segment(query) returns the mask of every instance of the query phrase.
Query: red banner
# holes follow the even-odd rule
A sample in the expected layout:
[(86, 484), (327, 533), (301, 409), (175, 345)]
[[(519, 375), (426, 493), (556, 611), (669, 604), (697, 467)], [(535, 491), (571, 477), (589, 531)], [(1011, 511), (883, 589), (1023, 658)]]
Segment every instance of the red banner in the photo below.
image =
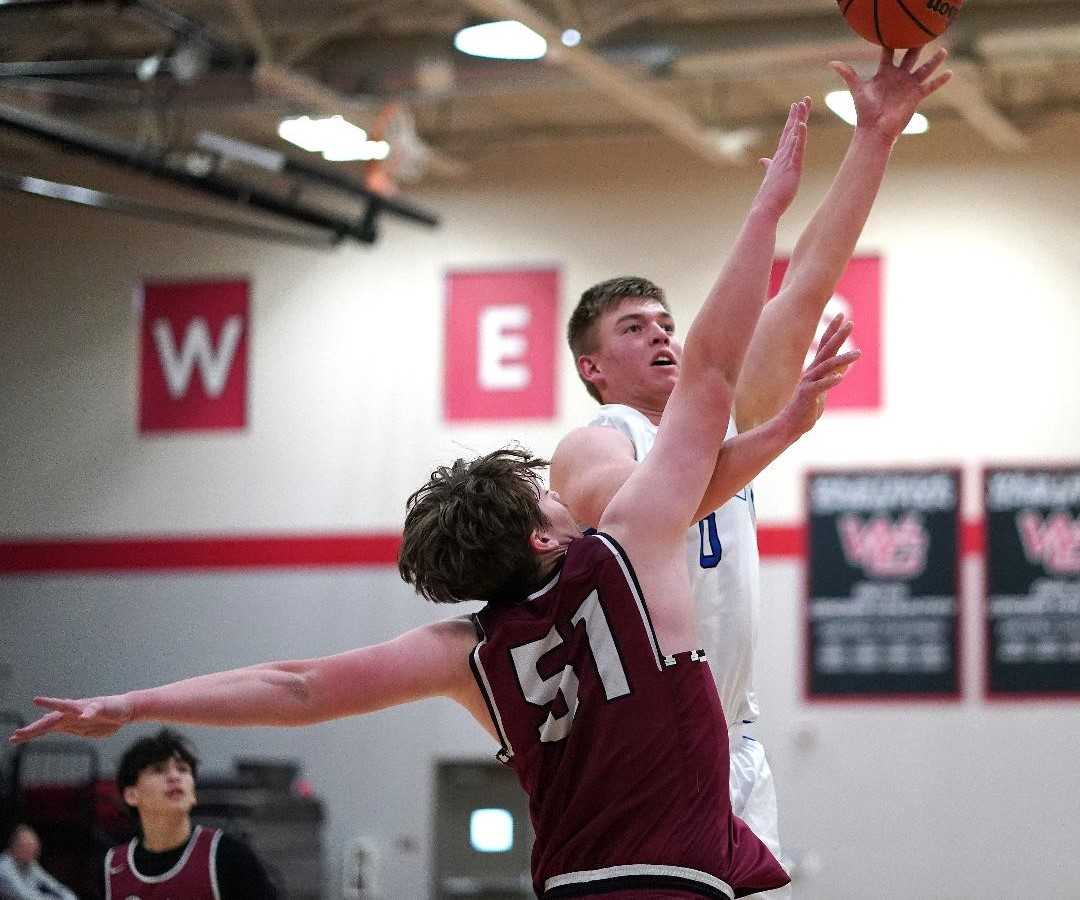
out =
[[(828, 323), (837, 313), (843, 313), (855, 322), (855, 331), (842, 350), (860, 349), (863, 355), (841, 384), (830, 392), (828, 402), (829, 409), (880, 409), (882, 404), (881, 373), (881, 258), (877, 256), (854, 257), (849, 263), (825, 309), (807, 359), (809, 362)], [(769, 294), (770, 298), (778, 292), (789, 263), (788, 259), (779, 259), (774, 262), (770, 279)]]
[(489, 420), (552, 419), (555, 414), (555, 345), (557, 328), (559, 273), (555, 270), (449, 272), (448, 276), (445, 343), (444, 408), (446, 420)]
[(247, 351), (250, 326), (248, 282), (244, 281), (149, 283), (143, 287), (140, 333), (139, 431), (143, 433), (201, 430), (243, 429), (246, 424)]

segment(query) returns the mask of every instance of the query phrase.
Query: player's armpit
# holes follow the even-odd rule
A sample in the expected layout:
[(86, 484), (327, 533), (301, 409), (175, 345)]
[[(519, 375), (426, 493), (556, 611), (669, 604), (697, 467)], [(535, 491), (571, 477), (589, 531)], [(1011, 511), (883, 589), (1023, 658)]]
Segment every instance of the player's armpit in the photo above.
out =
[(550, 476), (551, 486), (579, 524), (589, 527), (597, 527), (608, 504), (636, 467), (633, 445), (625, 435), (612, 428), (600, 426), (588, 426), (571, 431), (560, 442), (553, 455)]

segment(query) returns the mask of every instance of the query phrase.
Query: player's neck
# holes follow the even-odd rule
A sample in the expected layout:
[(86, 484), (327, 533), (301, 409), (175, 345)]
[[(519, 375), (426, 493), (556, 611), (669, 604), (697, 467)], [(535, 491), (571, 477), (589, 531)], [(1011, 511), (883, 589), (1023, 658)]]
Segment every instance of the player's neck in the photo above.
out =
[(607, 404), (616, 404), (628, 406), (642, 414), (654, 425), (659, 425), (669, 394), (662, 397), (652, 396), (614, 396), (602, 396), (602, 403)]
[(615, 390), (608, 392), (600, 389), (600, 403), (617, 403), (622, 406), (628, 406), (644, 416), (655, 425), (660, 425), (660, 418), (664, 413), (664, 407), (671, 396), (671, 390), (659, 391), (655, 389), (643, 390), (644, 385), (628, 386), (630, 390)]
[(143, 832), (142, 843), (146, 850), (156, 853), (160, 853), (174, 850), (188, 841), (192, 831), (190, 816), (184, 815), (143, 816), (141, 821)]
[(539, 566), (539, 582), (530, 589), (536, 591), (544, 587), (561, 567), (565, 559), (567, 547), (563, 546), (550, 552), (540, 555)]

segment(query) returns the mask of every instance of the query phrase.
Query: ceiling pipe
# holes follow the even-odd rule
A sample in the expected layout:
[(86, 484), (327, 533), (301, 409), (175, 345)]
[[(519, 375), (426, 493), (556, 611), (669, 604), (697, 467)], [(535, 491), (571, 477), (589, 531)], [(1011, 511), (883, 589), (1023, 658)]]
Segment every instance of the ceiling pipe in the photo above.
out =
[(429, 226), (435, 223), (434, 217), (375, 194), (368, 196), (366, 210), (358, 221), (333, 216), (312, 208), (284, 200), (271, 193), (213, 172), (197, 173), (177, 165), (175, 153), (171, 157), (163, 148), (132, 144), (95, 134), (85, 129), (56, 121), (50, 117), (0, 103), (0, 126), (40, 139), (67, 150), (74, 150), (199, 192), (333, 233), (339, 239), (349, 238), (372, 244), (377, 238), (376, 224), (379, 214), (386, 212)]
[(310, 236), (231, 220), (221, 217), (163, 206), (80, 186), (33, 177), (0, 172), (0, 190), (126, 215), (145, 220), (224, 233), (262, 241), (268, 241), (312, 249), (328, 249), (337, 243), (336, 235)]

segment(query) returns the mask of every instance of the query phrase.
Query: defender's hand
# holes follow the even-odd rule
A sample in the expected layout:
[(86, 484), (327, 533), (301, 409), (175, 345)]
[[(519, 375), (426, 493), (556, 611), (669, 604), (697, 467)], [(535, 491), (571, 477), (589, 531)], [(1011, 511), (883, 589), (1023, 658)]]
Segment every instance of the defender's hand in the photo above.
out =
[(791, 105), (787, 121), (781, 133), (776, 151), (772, 158), (763, 158), (759, 161), (766, 167), (766, 174), (754, 202), (772, 211), (779, 217), (786, 211), (797, 193), (802, 175), (804, 154), (807, 135), (807, 124), (811, 103), (810, 97), (806, 97)]
[(793, 396), (780, 415), (793, 438), (797, 438), (811, 429), (823, 413), (827, 392), (842, 381), (849, 366), (861, 357), (861, 351), (857, 350), (839, 354), (841, 348), (852, 332), (853, 324), (841, 314), (834, 317), (823, 335), (817, 352), (810, 366), (805, 370)]
[(922, 66), (914, 68), (922, 48), (907, 49), (898, 65), (894, 61), (894, 51), (883, 47), (878, 68), (874, 76), (867, 80), (861, 80), (851, 66), (842, 62), (834, 61), (829, 64), (845, 82), (854, 99), (857, 116), (857, 129), (871, 130), (889, 141), (895, 141), (909, 122), (922, 100), (938, 90), (952, 78), (952, 72), (947, 70), (932, 78), (948, 54), (944, 48), (939, 48)]
[(23, 743), (51, 732), (64, 733), (86, 737), (101, 738), (112, 735), (133, 718), (132, 704), (124, 694), (83, 699), (35, 698), (34, 704), (51, 711), (34, 722), (14, 732), (9, 738), (9, 742), (15, 744)]

